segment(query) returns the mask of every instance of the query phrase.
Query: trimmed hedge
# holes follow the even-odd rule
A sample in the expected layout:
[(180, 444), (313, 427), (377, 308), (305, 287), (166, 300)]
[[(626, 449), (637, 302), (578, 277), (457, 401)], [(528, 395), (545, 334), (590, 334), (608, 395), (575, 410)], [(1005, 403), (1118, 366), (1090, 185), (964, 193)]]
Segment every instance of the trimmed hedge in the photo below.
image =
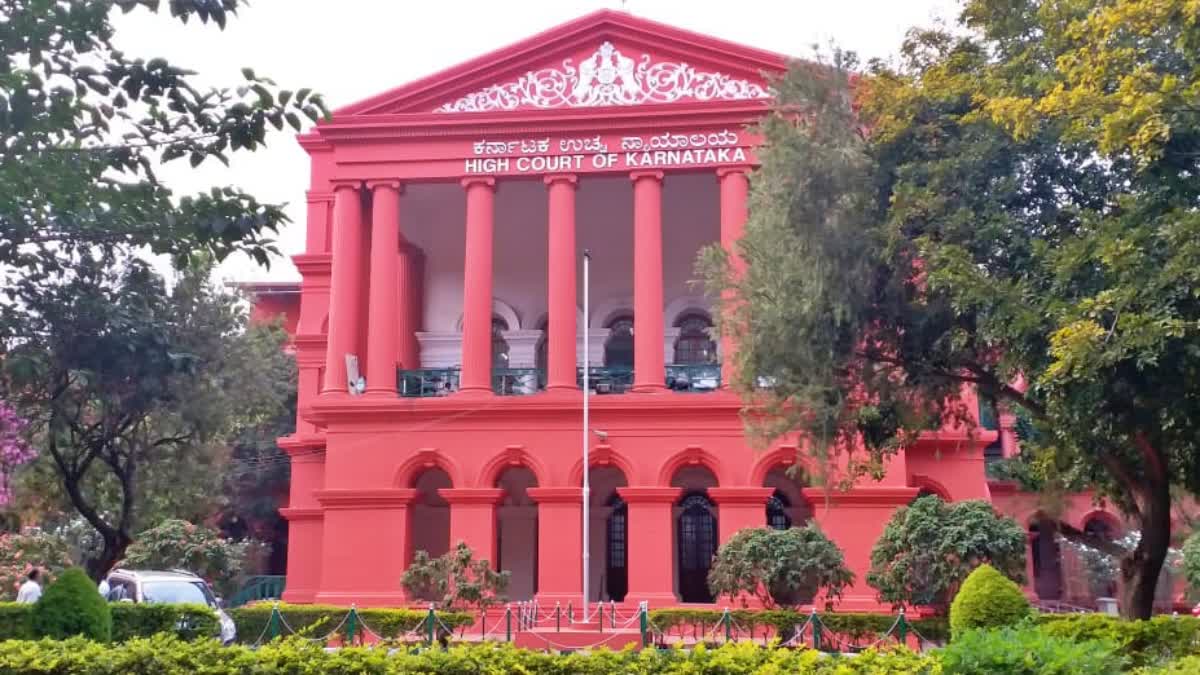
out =
[[(866, 639), (873, 641), (891, 628), (897, 619), (896, 615), (865, 613), (818, 612), (818, 617), (824, 630), (857, 642)], [(759, 633), (766, 629), (786, 640), (796, 628), (808, 621), (810, 614), (802, 612), (776, 609), (772, 610), (730, 610), (731, 619), (737, 627)], [(650, 624), (663, 633), (688, 630), (698, 635), (704, 635), (720, 623), (724, 612), (715, 610), (661, 609), (649, 611)], [(945, 642), (949, 635), (948, 621), (943, 617), (907, 618), (908, 625), (927, 641)]]
[(990, 565), (984, 563), (970, 573), (953, 599), (949, 614), (952, 637), (956, 638), (966, 631), (974, 629), (1014, 626), (1031, 617), (1032, 613), (1031, 605), (1019, 586)]
[(754, 673), (785, 673), (803, 675), (928, 675), (939, 672), (936, 658), (902, 649), (883, 651), (868, 650), (851, 658), (828, 657), (811, 650), (765, 649), (749, 642), (712, 649), (615, 651), (601, 649), (587, 653), (555, 654), (490, 643), (426, 650), (348, 648), (326, 652), (320, 645), (304, 639), (274, 641), (256, 649), (237, 644), (223, 649), (215, 640), (183, 641), (165, 635), (107, 646), (76, 639), (59, 642), (10, 641), (0, 644), (0, 673), (38, 673), (60, 675), (125, 675), (129, 673), (203, 673), (207, 675), (240, 675), (244, 673), (305, 673), (383, 675), (475, 675), (481, 673), (523, 673), (527, 675), (607, 675), (611, 673), (638, 673), (642, 675), (677, 673), (720, 673), (724, 675), (750, 675)]
[(79, 568), (71, 568), (62, 573), (54, 582), (50, 584), (31, 610), (30, 620), (34, 635), (58, 639), (64, 639), (74, 636), (82, 636), (106, 643), (112, 639), (112, 615), (108, 604), (99, 594), (92, 580)]
[(1097, 614), (1057, 615), (1048, 614), (1037, 617), (1040, 627), (1048, 635), (1077, 641), (1094, 640), (1108, 642), (1136, 668), (1161, 664), (1188, 656), (1200, 655), (1200, 618), (1185, 616), (1158, 616), (1148, 620), (1130, 621), (1107, 615)]
[[(293, 631), (304, 637), (312, 638), (325, 636), (338, 628), (336, 636), (344, 641), (349, 627), (342, 622), (350, 610), (345, 607), (321, 605), (293, 605), (278, 603), (278, 608), (286, 627), (280, 626), (280, 636), (287, 636)], [(357, 610), (359, 621), (356, 634), (361, 637), (365, 626), (375, 633), (387, 639), (398, 639), (415, 627), (421, 626), (428, 614), (428, 610), (363, 608)], [(266, 635), (273, 604), (262, 603), (227, 611), (237, 626), (238, 641), (245, 644), (253, 644)], [(436, 612), (440, 623), (452, 630), (471, 625), (477, 619), (474, 615), (464, 612)], [(439, 626), (439, 633), (444, 632), (444, 628)]]
[[(204, 605), (113, 603), (109, 605), (112, 616), (112, 640), (119, 641), (165, 633), (178, 633), (183, 639), (193, 639), (203, 637), (215, 637), (219, 635), (219, 623), (215, 613)], [(0, 603), (0, 640), (26, 640), (35, 638), (31, 622), (32, 605), (9, 602)]]

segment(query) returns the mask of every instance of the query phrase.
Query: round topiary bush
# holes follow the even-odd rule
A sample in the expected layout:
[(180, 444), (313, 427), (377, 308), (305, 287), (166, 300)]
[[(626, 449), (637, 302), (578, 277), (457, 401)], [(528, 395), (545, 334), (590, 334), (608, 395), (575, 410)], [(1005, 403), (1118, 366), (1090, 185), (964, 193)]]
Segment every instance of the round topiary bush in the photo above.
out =
[(81, 636), (100, 642), (109, 642), (112, 634), (112, 617), (108, 604), (100, 595), (95, 584), (80, 568), (71, 568), (62, 573), (56, 581), (49, 586), (32, 609), (31, 618), (32, 628), (36, 636), (63, 639), (74, 636)]
[(952, 640), (972, 628), (991, 628), (1015, 625), (1031, 615), (1031, 606), (1018, 585), (989, 565), (985, 564), (978, 567), (967, 576), (950, 607), (950, 624)]

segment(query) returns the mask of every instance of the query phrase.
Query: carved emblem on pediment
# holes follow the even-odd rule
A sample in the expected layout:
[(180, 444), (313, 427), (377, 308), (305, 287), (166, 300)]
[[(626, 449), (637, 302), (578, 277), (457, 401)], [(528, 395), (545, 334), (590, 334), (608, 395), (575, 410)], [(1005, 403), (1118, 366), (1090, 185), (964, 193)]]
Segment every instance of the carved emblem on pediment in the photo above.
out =
[(571, 58), (564, 60), (562, 66), (530, 71), (516, 80), (483, 88), (436, 108), (435, 112), (477, 112), (534, 108), (546, 109), (557, 108), (635, 105), (647, 103), (668, 103), (688, 99), (701, 101), (766, 99), (770, 96), (769, 90), (759, 84), (718, 72), (699, 70), (684, 62), (655, 61), (646, 53), (637, 60), (625, 55), (607, 40), (591, 55), (576, 66)]

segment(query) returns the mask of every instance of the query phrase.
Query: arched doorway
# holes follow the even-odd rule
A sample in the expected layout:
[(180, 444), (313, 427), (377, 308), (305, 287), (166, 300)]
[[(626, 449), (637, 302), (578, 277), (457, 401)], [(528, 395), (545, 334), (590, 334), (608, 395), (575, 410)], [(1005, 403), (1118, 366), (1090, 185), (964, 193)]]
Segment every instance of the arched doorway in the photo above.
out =
[(496, 486), (506, 491), (497, 510), (496, 526), (497, 550), (496, 569), (510, 571), (511, 577), (507, 595), (512, 601), (532, 600), (537, 591), (537, 548), (538, 544), (537, 507), (527, 493), (527, 489), (537, 486), (536, 476), (527, 467), (519, 466), (506, 469), (497, 477)]
[(1034, 590), (1040, 600), (1061, 600), (1063, 591), (1062, 557), (1056, 526), (1053, 520), (1041, 518), (1029, 526), (1030, 551), (1033, 571)]
[(622, 314), (608, 322), (607, 327), (610, 331), (604, 347), (604, 366), (608, 368), (633, 368), (634, 362), (633, 315)]
[(706, 314), (699, 312), (690, 312), (680, 317), (676, 324), (680, 331), (674, 345), (674, 364), (683, 365), (694, 365), (715, 364), (717, 359), (716, 342), (711, 338), (712, 321)]
[(672, 486), (683, 488), (683, 495), (675, 508), (676, 529), (675, 546), (677, 591), (681, 601), (687, 603), (713, 603), (713, 597), (708, 587), (707, 578), (718, 544), (718, 536), (716, 508), (708, 496), (706, 489), (717, 486), (717, 480), (708, 469), (698, 466), (689, 466), (678, 471), (672, 481)]
[(628, 583), (627, 563), (628, 545), (628, 511), (625, 503), (617, 493), (618, 488), (625, 487), (627, 483), (624, 473), (614, 466), (592, 467), (589, 476), (590, 501), (589, 582), (589, 596), (592, 601), (605, 600), (623, 601), (627, 591)]
[(453, 487), (450, 478), (444, 470), (435, 467), (424, 470), (416, 476), (411, 485), (418, 492), (410, 509), (409, 543), (408, 560), (417, 551), (424, 551), (432, 557), (438, 557), (448, 552), (450, 545), (450, 511), (448, 503), (439, 495), (438, 489)]

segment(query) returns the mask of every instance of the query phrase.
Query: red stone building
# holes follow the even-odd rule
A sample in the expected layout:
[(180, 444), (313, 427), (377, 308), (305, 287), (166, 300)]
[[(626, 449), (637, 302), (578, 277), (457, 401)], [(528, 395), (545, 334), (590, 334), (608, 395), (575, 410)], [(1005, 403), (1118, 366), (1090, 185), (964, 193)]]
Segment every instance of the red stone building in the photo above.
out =
[[(704, 579), (713, 550), (739, 528), (815, 521), (842, 547), (859, 580), (839, 604), (844, 610), (880, 607), (863, 580), (870, 549), (892, 511), (927, 490), (951, 500), (986, 499), (1031, 525), (1031, 564), (1042, 598), (1071, 599), (1052, 532), (1037, 527), (1037, 499), (986, 479), (985, 460), (1017, 449), (1013, 419), (1001, 419), (998, 430), (947, 429), (927, 436), (889, 463), (885, 479), (830, 494), (788, 476), (797, 448), (785, 442), (757, 451), (745, 439), (737, 397), (721, 387), (723, 356), (735, 345), (710, 339), (710, 305), (690, 282), (698, 249), (713, 242), (728, 246), (742, 232), (757, 140), (748, 127), (768, 109), (768, 75), (785, 69), (785, 57), (606, 10), (342, 109), (299, 140), (311, 158), (306, 251), (294, 257), (302, 283), (253, 287), (259, 315), (285, 314), (299, 364), (300, 413), (295, 434), (281, 441), (292, 458), (286, 601), (370, 605), (402, 604), (401, 574), (416, 549), (439, 555), (459, 540), (512, 574), (511, 598), (577, 602), (582, 591), (581, 394), (585, 323), (591, 367), (591, 598), (661, 604), (710, 602)], [(1121, 522), (1080, 496), (1065, 517), (1081, 528), (1098, 518), (1116, 534)], [(581, 250), (591, 250), (591, 312), (582, 315)]]

